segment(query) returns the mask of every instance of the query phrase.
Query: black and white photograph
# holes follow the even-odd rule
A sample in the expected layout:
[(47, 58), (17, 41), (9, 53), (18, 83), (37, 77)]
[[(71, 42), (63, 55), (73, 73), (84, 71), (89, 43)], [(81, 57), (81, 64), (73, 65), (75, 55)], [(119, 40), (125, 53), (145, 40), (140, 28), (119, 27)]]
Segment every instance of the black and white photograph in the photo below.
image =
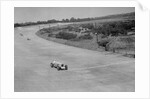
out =
[(14, 92), (135, 92), (135, 7), (14, 7)]
[(8, 0), (2, 0), (0, 3), (0, 39), (1, 45), (0, 88), (0, 98), (19, 99), (26, 98), (45, 99), (43, 98), (56, 99), (56, 98), (63, 99), (102, 99), (106, 98), (113, 99), (124, 99), (122, 98), (131, 99), (150, 99), (150, 70), (149, 65), (150, 61), (150, 33), (149, 29), (150, 25), (150, 20), (149, 3), (141, 0), (136, 1), (134, 0), (70, 0)]

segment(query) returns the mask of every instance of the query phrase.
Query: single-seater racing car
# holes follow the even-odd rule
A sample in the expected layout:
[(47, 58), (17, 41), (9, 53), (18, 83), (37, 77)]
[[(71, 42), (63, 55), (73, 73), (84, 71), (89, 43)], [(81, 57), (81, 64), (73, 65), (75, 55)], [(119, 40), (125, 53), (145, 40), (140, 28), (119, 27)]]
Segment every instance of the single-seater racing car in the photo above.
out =
[(59, 62), (55, 61), (54, 61), (50, 63), (50, 65), (52, 68), (56, 68), (58, 71), (61, 70), (68, 70), (68, 66)]

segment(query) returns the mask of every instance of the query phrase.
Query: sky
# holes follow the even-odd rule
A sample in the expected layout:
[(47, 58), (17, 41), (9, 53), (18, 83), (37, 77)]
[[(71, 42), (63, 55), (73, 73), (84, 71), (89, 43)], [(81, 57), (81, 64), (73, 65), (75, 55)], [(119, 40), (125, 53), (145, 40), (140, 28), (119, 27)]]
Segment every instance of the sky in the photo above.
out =
[(133, 7), (15, 7), (14, 10), (14, 21), (15, 23), (28, 22), (45, 21), (53, 19), (60, 20), (68, 18), (69, 20), (71, 17), (78, 18), (85, 18), (98, 17), (110, 15), (117, 14), (133, 12), (135, 11), (135, 8)]

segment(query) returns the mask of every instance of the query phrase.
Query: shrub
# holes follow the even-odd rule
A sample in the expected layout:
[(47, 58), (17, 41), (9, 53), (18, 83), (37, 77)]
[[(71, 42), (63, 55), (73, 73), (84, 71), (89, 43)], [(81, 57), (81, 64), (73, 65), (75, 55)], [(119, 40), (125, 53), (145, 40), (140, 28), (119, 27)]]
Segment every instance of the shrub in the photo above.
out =
[(44, 28), (40, 30), (40, 33), (43, 34), (48, 33), (52, 33), (52, 30), (49, 28)]
[(107, 39), (103, 39), (99, 41), (98, 44), (99, 46), (106, 47), (106, 46), (109, 42), (109, 40)]
[(123, 35), (127, 35), (127, 32), (133, 30), (131, 29), (135, 27), (135, 21), (133, 20), (129, 20), (131, 21), (124, 21), (126, 22), (121, 21), (115, 22), (110, 22), (104, 23), (100, 26), (98, 26), (93, 29), (93, 31), (99, 34), (102, 34), (107, 36), (111, 35), (114, 36)]
[(44, 32), (46, 31), (41, 30), (39, 31), (41, 35), (46, 33)]
[(48, 33), (48, 37), (52, 37), (54, 35), (50, 33), (49, 35)]
[(94, 25), (89, 23), (87, 24), (81, 24), (81, 27), (91, 29), (95, 28), (94, 27)]
[(73, 39), (77, 37), (77, 34), (70, 33), (60, 32), (57, 34), (56, 33), (56, 38), (59, 38), (68, 40)]
[(83, 35), (78, 38), (80, 39), (93, 39), (93, 37), (89, 34), (85, 34), (87, 35)]
[(65, 28), (68, 29), (70, 31), (74, 30), (73, 29), (73, 27), (72, 26), (69, 26)]
[(135, 45), (134, 41), (135, 43), (134, 38), (135, 37), (123, 36), (118, 37), (120, 36), (114, 38), (110, 38), (109, 43), (106, 44), (105, 48), (110, 51), (120, 50), (124, 50), (128, 51), (131, 50), (131, 51), (135, 49)]

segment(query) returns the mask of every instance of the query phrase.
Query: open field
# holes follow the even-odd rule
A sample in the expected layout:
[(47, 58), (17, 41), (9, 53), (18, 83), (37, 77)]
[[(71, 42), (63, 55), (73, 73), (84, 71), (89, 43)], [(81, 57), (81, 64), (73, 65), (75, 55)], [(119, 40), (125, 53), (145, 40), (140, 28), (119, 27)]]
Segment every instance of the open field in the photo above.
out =
[[(14, 91), (17, 92), (74, 92), (135, 92), (135, 60), (132, 58), (124, 57), (120, 55), (112, 53), (94, 51), (65, 45), (50, 41), (44, 39), (39, 37), (35, 33), (39, 30), (39, 26), (28, 26), (30, 27), (15, 28), (14, 35), (14, 49), (15, 53), (14, 58), (15, 62), (14, 67)], [(56, 60), (68, 64), (70, 70), (64, 71), (58, 71), (55, 69), (50, 68), (50, 61)], [(54, 24), (53, 27), (58, 24)], [(31, 40), (26, 40), (29, 38)]]

